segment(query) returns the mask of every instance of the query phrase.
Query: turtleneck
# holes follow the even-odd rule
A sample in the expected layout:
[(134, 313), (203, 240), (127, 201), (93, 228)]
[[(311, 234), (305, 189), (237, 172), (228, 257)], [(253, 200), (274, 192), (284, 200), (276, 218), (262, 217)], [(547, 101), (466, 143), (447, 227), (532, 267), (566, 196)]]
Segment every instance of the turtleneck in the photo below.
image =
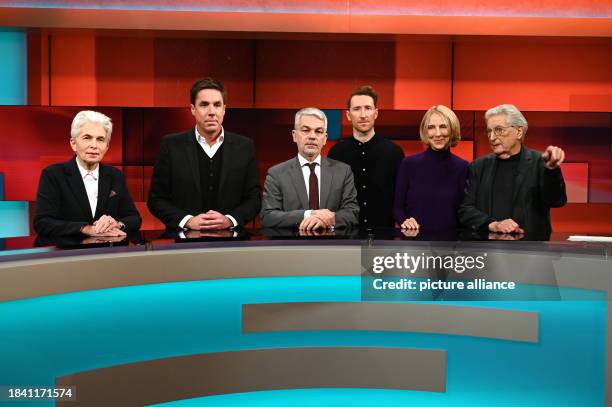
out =
[(513, 217), (513, 200), (515, 184), (520, 158), (520, 149), (519, 152), (505, 159), (497, 157), (493, 184), (492, 185), (492, 196), (491, 217), (495, 220), (499, 221)]
[(432, 158), (433, 159), (442, 160), (446, 160), (450, 158), (451, 154), (450, 149), (439, 150), (435, 150), (430, 147), (425, 150), (425, 155)]
[(462, 200), (467, 174), (468, 162), (454, 155), (449, 149), (437, 151), (429, 148), (422, 152), (408, 157), (401, 164), (398, 176), (394, 206), (394, 218), (399, 225), (407, 218), (414, 217), (423, 230), (448, 230), (455, 229), (457, 224), (457, 210)]

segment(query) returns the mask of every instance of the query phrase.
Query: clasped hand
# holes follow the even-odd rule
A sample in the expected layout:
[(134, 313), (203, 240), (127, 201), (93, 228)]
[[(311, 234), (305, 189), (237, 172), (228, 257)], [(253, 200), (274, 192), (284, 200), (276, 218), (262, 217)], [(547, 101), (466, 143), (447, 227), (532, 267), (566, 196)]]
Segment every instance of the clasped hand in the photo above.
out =
[(103, 215), (96, 221), (91, 225), (85, 225), (80, 232), (88, 236), (103, 237), (126, 236), (126, 233), (120, 229), (119, 223), (112, 217), (108, 215)]
[(219, 230), (228, 229), (233, 226), (232, 221), (224, 215), (218, 212), (213, 210), (209, 210), (208, 212), (197, 215), (193, 217), (186, 222), (185, 227), (192, 230)]
[(335, 225), (335, 213), (327, 209), (320, 209), (316, 210), (312, 210), (310, 216), (302, 220), (299, 226), (299, 230), (314, 230), (322, 228), (333, 228)]
[(520, 234), (524, 234), (524, 230), (512, 219), (506, 219), (504, 220), (491, 222), (488, 226), (489, 231), (495, 233), (500, 233), (509, 234), (513, 233)]

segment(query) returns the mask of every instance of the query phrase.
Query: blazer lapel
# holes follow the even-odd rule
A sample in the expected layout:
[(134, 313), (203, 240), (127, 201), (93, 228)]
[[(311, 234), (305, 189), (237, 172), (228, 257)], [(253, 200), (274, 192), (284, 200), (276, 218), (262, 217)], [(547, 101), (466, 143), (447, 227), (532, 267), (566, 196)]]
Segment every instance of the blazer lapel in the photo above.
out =
[(302, 170), (299, 161), (296, 157), (293, 161), (289, 172), (296, 191), (296, 193), (302, 207), (306, 209), (309, 209), (309, 204), (307, 192)]
[(320, 196), (320, 208), (328, 208), (328, 199), (330, 194), (331, 186), (333, 182), (333, 174), (332, 167), (329, 160), (323, 156), (321, 162), (321, 178), (320, 183), (321, 187)]
[(106, 210), (111, 188), (111, 179), (106, 167), (101, 164), (100, 163), (100, 167), (98, 183), (98, 198), (96, 208), (96, 213), (93, 219), (96, 219), (103, 215)]
[(184, 152), (184, 156), (187, 157), (187, 163), (189, 167), (189, 172), (193, 175), (193, 179), (195, 187), (197, 192), (197, 196), (200, 196), (201, 192), (199, 167), (198, 158), (198, 152), (197, 148), (201, 148), (198, 144), (195, 134), (195, 130), (191, 130), (187, 135), (187, 137), (184, 141), (183, 146)]
[(486, 213), (492, 213), (492, 196), (493, 188), (492, 188), (497, 165), (497, 159), (495, 155), (492, 155), (490, 162), (487, 169), (485, 170), (481, 184), (482, 189), (487, 188), (489, 189), (482, 191), (482, 195), (485, 200), (484, 204), (484, 208), (486, 208)]
[(87, 219), (93, 220), (93, 218), (83, 180), (76, 164), (76, 157), (66, 164), (65, 170), (66, 172), (71, 191), (78, 205)]
[(527, 170), (531, 167), (532, 158), (527, 152), (525, 146), (521, 146), (521, 150), (520, 154), (519, 161), (515, 183), (513, 191), (513, 195), (512, 202), (515, 202), (524, 181)]
[(225, 131), (224, 137), (222, 155), (221, 171), (219, 183), (218, 202), (221, 197), (225, 195), (225, 190), (229, 172), (230, 172), (230, 167), (233, 159), (240, 157), (239, 153), (234, 151), (235, 146), (233, 142), (234, 141), (230, 134)]

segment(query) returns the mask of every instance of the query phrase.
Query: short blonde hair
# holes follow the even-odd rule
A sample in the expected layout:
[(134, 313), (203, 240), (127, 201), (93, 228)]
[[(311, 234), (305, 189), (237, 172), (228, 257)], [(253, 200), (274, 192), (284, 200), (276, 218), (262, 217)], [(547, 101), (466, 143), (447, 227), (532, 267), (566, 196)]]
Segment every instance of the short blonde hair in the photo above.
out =
[(429, 139), (427, 135), (427, 127), (430, 117), (435, 113), (441, 115), (448, 124), (450, 131), (449, 147), (455, 147), (461, 139), (460, 130), (460, 123), (455, 113), (449, 108), (443, 105), (437, 105), (430, 108), (424, 115), (420, 125), (420, 138), (424, 144), (429, 145)]

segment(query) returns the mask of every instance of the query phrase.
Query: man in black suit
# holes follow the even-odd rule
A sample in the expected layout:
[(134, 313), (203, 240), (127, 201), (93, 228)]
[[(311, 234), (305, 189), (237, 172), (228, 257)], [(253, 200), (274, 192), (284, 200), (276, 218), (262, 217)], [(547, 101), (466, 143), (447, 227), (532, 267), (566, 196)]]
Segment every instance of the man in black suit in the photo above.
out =
[(54, 236), (83, 235), (100, 237), (125, 236), (127, 231), (140, 229), (141, 218), (128, 191), (122, 172), (115, 168), (100, 163), (109, 147), (112, 130), (112, 122), (108, 117), (100, 113), (91, 111), (80, 111), (72, 121), (70, 145), (76, 156), (67, 162), (51, 165), (43, 170), (39, 183), (34, 221), (34, 230), (41, 235)]
[(261, 198), (254, 144), (251, 139), (232, 133), (224, 131), (222, 124), (225, 112), (227, 95), (224, 85), (216, 79), (204, 78), (195, 82), (190, 90), (191, 112), (196, 122), (195, 128), (181, 133), (167, 135), (163, 138), (153, 173), (147, 204), (151, 212), (165, 224), (168, 229), (220, 230), (242, 226), (254, 218), (260, 210)]
[(548, 146), (544, 153), (527, 148), (523, 143), (528, 128), (528, 124), (521, 112), (513, 105), (501, 105), (488, 110), (485, 114), (487, 125), (487, 135), (493, 153), (472, 162), (469, 169), (469, 175), (464, 200), (459, 210), (459, 218), (462, 225), (470, 232), (523, 235), (530, 240), (548, 240), (552, 230), (550, 220), (550, 208), (563, 206), (567, 201), (565, 185), (560, 167), (565, 157), (564, 150), (554, 146)]

